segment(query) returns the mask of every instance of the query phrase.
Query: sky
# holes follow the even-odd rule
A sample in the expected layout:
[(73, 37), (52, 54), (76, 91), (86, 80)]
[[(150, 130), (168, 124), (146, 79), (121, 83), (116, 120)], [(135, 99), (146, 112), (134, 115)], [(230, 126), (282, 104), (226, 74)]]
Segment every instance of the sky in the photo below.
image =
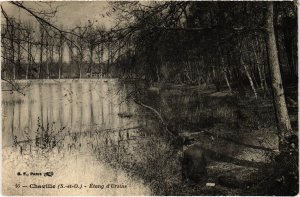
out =
[[(113, 27), (114, 21), (112, 17), (107, 17), (107, 12), (109, 11), (108, 7), (108, 3), (105, 1), (75, 1), (71, 2), (63, 1), (58, 1), (54, 2), (50, 2), (52, 7), (59, 7), (55, 17), (51, 19), (58, 27), (62, 25), (66, 28), (71, 28), (76, 25), (80, 25), (86, 24), (89, 19), (95, 22), (100, 25), (104, 25), (107, 28)], [(9, 16), (13, 16), (22, 20), (29, 21), (36, 21), (24, 11), (16, 6), (11, 4), (8, 2), (3, 2), (2, 5), (5, 11)], [(50, 10), (50, 6), (45, 2), (24, 2), (24, 5), (32, 9), (37, 10)]]

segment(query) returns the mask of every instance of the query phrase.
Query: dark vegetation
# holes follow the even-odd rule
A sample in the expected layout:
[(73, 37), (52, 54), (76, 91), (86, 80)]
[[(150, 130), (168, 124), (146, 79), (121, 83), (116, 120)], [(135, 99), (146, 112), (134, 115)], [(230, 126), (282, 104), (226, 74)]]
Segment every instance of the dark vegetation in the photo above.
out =
[(15, 135), (14, 138), (13, 146), (17, 148), (21, 155), (26, 154), (31, 155), (33, 156), (35, 151), (42, 152), (40, 153), (45, 153), (53, 151), (53, 149), (57, 148), (58, 152), (62, 149), (65, 136), (66, 136), (65, 127), (63, 127), (59, 129), (54, 129), (55, 122), (51, 123), (47, 123), (47, 125), (42, 125), (40, 120), (39, 118), (37, 123), (38, 127), (34, 134), (31, 134), (25, 131), (24, 130), (25, 139), (23, 140), (18, 139)]
[[(172, 184), (163, 182), (157, 179), (157, 182), (151, 182), (154, 191), (161, 195), (166, 195), (170, 193), (178, 195), (193, 195), (197, 193), (204, 195), (241, 195), (243, 194), (254, 195), (286, 194), (288, 192), (292, 193), (297, 191), (297, 176), (293, 176), (291, 183), (288, 187), (293, 186), (293, 190), (285, 188), (279, 187), (279, 185), (286, 187), (286, 182), (284, 183), (277, 177), (284, 175), (283, 171), (277, 172), (278, 167), (276, 163), (278, 155), (278, 141), (275, 122), (275, 116), (270, 116), (274, 111), (271, 99), (243, 97), (226, 93), (215, 92), (215, 90), (191, 89), (188, 87), (175, 87), (160, 91), (160, 94), (150, 93), (142, 99), (146, 103), (153, 103), (152, 107), (162, 112), (162, 115), (169, 129), (181, 134), (186, 133), (193, 136), (205, 153), (208, 161), (208, 182), (213, 182), (217, 184), (216, 187), (203, 187), (203, 183), (196, 186), (181, 182)], [(181, 174), (181, 166), (178, 167), (178, 161), (174, 161), (174, 157), (179, 158), (174, 151), (164, 152), (164, 157), (157, 157), (155, 162), (156, 166), (151, 166), (151, 172), (145, 168), (142, 172), (146, 171), (148, 172), (139, 174), (142, 178), (151, 173), (151, 177), (159, 176), (159, 168), (163, 167), (157, 164), (162, 160), (169, 165), (163, 168), (178, 169), (176, 175), (180, 180)], [(295, 131), (297, 129), (297, 110), (293, 111), (294, 106), (290, 106), (290, 114)], [(294, 166), (284, 167), (280, 164), (280, 168), (297, 174), (297, 162), (290, 162), (289, 165), (296, 165)], [(155, 114), (145, 108), (144, 110), (151, 116), (158, 120)], [(165, 173), (163, 173), (163, 180), (173, 180)], [(277, 184), (269, 184), (274, 181)], [(172, 155), (170, 158), (165, 155)], [(175, 143), (175, 148), (179, 145)], [(296, 161), (297, 157), (292, 157)], [(174, 146), (171, 142), (170, 147)]]

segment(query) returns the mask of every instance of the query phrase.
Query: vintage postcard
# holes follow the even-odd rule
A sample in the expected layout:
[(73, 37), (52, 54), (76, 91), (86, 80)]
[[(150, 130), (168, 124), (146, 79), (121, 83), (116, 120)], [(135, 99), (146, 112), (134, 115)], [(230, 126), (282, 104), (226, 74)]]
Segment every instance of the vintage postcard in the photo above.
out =
[(298, 6), (296, 1), (271, 2), (218, 1), (5, 1), (1, 3), (1, 75), (2, 187), (2, 195), (35, 196), (158, 196), (297, 195), (299, 191), (298, 152)]

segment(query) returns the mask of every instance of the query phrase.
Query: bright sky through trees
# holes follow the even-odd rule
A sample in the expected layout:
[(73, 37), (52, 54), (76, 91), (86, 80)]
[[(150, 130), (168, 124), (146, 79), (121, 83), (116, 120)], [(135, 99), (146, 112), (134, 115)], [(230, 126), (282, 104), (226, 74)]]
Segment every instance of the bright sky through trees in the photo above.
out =
[[(103, 25), (107, 28), (110, 28), (113, 23), (113, 18), (107, 16), (108, 10), (108, 3), (103, 1), (95, 2), (85, 1), (87, 2), (51, 2), (51, 4), (48, 2), (24, 2), (24, 5), (29, 8), (37, 9), (41, 10), (41, 9), (49, 11), (53, 9), (57, 8), (57, 12), (55, 16), (52, 20), (58, 27), (62, 25), (67, 28), (72, 28), (77, 25), (84, 24), (89, 20), (96, 21), (99, 25)], [(1, 4), (8, 15), (13, 16), (22, 20), (29, 21), (36, 20), (23, 10), (13, 5), (8, 2)]]

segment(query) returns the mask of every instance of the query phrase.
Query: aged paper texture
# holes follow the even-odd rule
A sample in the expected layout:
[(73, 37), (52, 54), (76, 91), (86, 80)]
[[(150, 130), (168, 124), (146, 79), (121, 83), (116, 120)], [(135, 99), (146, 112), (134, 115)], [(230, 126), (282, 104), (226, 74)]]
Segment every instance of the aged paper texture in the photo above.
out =
[(170, 195), (174, 196), (199, 195), (296, 195), (298, 190), (298, 101), (297, 8), (296, 2), (230, 2), (200, 1), (56, 1), (14, 1), (1, 3), (1, 75), (2, 195), (59, 196), (71, 195), (82, 196), (133, 196)]

